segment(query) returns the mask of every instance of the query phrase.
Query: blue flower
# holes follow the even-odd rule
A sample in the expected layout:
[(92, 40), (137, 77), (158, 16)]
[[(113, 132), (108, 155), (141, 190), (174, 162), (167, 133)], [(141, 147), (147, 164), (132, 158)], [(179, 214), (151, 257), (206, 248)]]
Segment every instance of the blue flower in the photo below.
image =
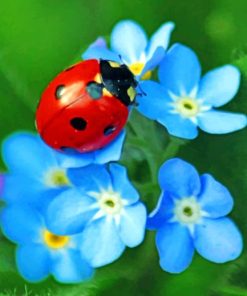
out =
[(246, 115), (214, 110), (219, 107), (227, 103), (234, 97), (238, 90), (240, 82), (240, 72), (235, 66), (228, 65), (218, 68), (209, 72), (201, 78), (201, 68), (197, 57), (191, 49), (179, 44), (175, 44), (168, 52), (161, 64), (158, 73), (161, 84), (151, 81), (146, 81), (141, 83), (141, 88), (148, 95), (138, 98), (139, 105), (138, 110), (148, 118), (156, 120), (161, 124), (166, 127), (170, 134), (181, 138), (192, 139), (198, 136), (198, 126), (204, 131), (213, 134), (223, 134), (235, 131), (244, 128), (247, 122)]
[(174, 24), (170, 22), (164, 24), (154, 33), (149, 41), (144, 31), (140, 25), (131, 20), (124, 20), (117, 23), (113, 29), (110, 42), (112, 50), (108, 50), (105, 40), (101, 37), (94, 42), (86, 51), (82, 56), (83, 59), (98, 58), (106, 59), (126, 63), (135, 76), (145, 79), (150, 78), (151, 72), (160, 62), (164, 56), (169, 43), (171, 33), (174, 28)]
[(0, 176), (0, 196), (2, 196), (3, 189), (4, 185), (4, 176), (2, 173)]
[(19, 272), (27, 281), (36, 282), (44, 279), (50, 274), (54, 276), (57, 281), (65, 283), (76, 283), (90, 278), (93, 274), (93, 270), (92, 268), (83, 256), (82, 252), (79, 251), (78, 244), (80, 235), (70, 236), (58, 236), (47, 230), (42, 217), (39, 213), (27, 206), (23, 206), (13, 205), (4, 209), (2, 215), (2, 229), (4, 234), (12, 241), (18, 245), (16, 252), (16, 261)]
[(60, 194), (57, 198), (53, 200), (49, 206), (46, 220), (48, 228), (53, 232), (60, 235), (69, 235), (82, 232), (82, 236), (80, 248), (92, 266), (97, 267), (110, 263), (117, 259), (123, 253), (125, 246), (134, 247), (140, 244), (144, 238), (146, 219), (146, 211), (145, 207), (139, 200), (139, 196), (137, 192), (128, 180), (125, 167), (115, 164), (109, 164), (109, 172), (104, 166), (96, 165), (92, 165), (84, 168), (68, 170), (68, 176), (74, 186)]
[(66, 188), (72, 186), (67, 174), (67, 167), (80, 167), (85, 166), (91, 163), (104, 163), (113, 160), (119, 159), (125, 135), (123, 131), (114, 142), (100, 150), (94, 152), (82, 154), (77, 153), (71, 154), (60, 153), (50, 148), (37, 136), (30, 133), (17, 133), (10, 136), (3, 144), (3, 158), (10, 172), (4, 176), (4, 183), (2, 195), (4, 200), (9, 203), (31, 203), (41, 209), (47, 205), (53, 197)]
[(207, 174), (200, 176), (193, 166), (180, 159), (176, 158), (168, 161), (161, 166), (159, 173), (159, 182), (162, 189), (162, 193), (156, 209), (151, 213), (148, 219), (147, 227), (153, 230), (157, 230), (156, 243), (160, 258), (160, 266), (166, 271), (173, 273), (179, 273), (185, 270), (191, 263), (195, 250), (203, 257), (210, 261), (218, 263), (222, 263), (236, 259), (240, 254), (242, 250), (242, 238), (240, 233), (234, 224), (229, 218), (225, 217), (231, 210), (233, 206), (233, 200), (227, 188), (215, 180), (211, 175)]

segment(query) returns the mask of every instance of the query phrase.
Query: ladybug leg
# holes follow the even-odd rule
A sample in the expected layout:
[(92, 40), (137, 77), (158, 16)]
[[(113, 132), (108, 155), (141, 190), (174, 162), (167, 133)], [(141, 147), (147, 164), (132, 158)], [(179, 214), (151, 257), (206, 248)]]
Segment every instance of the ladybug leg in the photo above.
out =
[(132, 104), (132, 106), (137, 107), (139, 106), (139, 103), (136, 101), (135, 100)]

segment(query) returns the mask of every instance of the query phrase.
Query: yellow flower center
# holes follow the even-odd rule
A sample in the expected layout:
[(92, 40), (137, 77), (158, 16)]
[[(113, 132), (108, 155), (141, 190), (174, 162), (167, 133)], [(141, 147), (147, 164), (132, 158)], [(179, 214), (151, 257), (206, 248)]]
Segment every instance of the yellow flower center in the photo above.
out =
[(186, 97), (179, 99), (175, 104), (176, 109), (179, 113), (185, 117), (192, 117), (196, 116), (199, 112), (200, 110), (200, 106), (197, 101), (197, 100), (192, 98)]
[(53, 187), (57, 187), (66, 186), (70, 185), (70, 181), (68, 177), (67, 178), (66, 170), (62, 169), (54, 169), (50, 171), (45, 175), (45, 182), (48, 186)]
[[(129, 66), (130, 71), (136, 76), (140, 75), (142, 71), (144, 68), (145, 64), (140, 62), (135, 62), (137, 63), (134, 63), (130, 65)], [(140, 78), (143, 80), (147, 80), (151, 78), (152, 72), (153, 71), (148, 71)]]
[(57, 249), (65, 247), (68, 243), (69, 241), (69, 237), (67, 236), (59, 236), (52, 233), (47, 230), (45, 230), (43, 234), (44, 241), (46, 245), (50, 248)]

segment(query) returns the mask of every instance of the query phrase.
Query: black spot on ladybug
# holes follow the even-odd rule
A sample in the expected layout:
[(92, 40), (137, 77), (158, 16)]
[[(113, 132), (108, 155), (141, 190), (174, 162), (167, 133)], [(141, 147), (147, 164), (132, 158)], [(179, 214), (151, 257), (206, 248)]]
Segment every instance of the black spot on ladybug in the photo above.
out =
[(55, 96), (57, 100), (61, 99), (64, 91), (65, 85), (58, 85), (55, 91)]
[(93, 81), (87, 84), (86, 89), (89, 95), (94, 99), (98, 99), (102, 97), (103, 88), (102, 85)]
[(87, 125), (87, 123), (83, 118), (79, 117), (74, 117), (74, 118), (70, 120), (70, 123), (73, 128), (80, 131), (85, 130), (85, 129)]
[(75, 66), (72, 66), (68, 68), (63, 71), (68, 71), (72, 70)]
[(104, 129), (104, 135), (107, 136), (113, 133), (116, 129), (116, 127), (112, 125), (108, 126)]

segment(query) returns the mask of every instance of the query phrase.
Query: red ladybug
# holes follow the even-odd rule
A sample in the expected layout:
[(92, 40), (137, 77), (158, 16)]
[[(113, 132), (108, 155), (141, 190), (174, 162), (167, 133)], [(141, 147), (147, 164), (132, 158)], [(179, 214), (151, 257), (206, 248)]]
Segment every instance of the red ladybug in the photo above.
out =
[(102, 148), (111, 142), (120, 132), (126, 123), (129, 111), (128, 106), (134, 103), (137, 83), (132, 73), (126, 65), (120, 64), (106, 60), (99, 60), (93, 59), (80, 62), (65, 70), (58, 75), (48, 86), (43, 93), (36, 114), (36, 124), (38, 131), (45, 142), (53, 148), (62, 151), (73, 149), (79, 152), (90, 152)]

